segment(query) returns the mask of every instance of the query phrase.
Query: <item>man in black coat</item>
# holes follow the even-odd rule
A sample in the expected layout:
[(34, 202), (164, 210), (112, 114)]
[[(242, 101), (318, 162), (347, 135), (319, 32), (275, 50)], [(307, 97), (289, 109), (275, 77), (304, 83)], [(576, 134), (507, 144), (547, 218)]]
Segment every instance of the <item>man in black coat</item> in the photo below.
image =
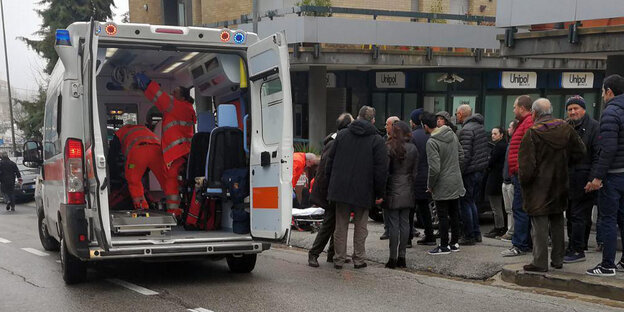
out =
[[(329, 241), (330, 243), (327, 253), (327, 262), (333, 262), (334, 252), (334, 243), (333, 234), (335, 230), (336, 219), (335, 210), (335, 204), (327, 202), (328, 180), (324, 170), (327, 162), (327, 154), (333, 144), (338, 132), (328, 135), (324, 141), (324, 145), (319, 165), (316, 174), (312, 191), (311, 190), (310, 200), (314, 205), (325, 208), (324, 218), (321, 227), (318, 232), (312, 247), (309, 251), (309, 255), (308, 264), (312, 267), (319, 267), (318, 258)], [(342, 113), (336, 121), (337, 131), (344, 129), (353, 121), (352, 115), (348, 113)]]
[(15, 198), (14, 193), (15, 183), (16, 177), (21, 184), (22, 182), (21, 175), (17, 166), (14, 162), (10, 160), (6, 152), (2, 152), (0, 155), (0, 191), (2, 192), (4, 200), (7, 204), (6, 209), (8, 211), (15, 211)]
[(581, 138), (586, 147), (587, 153), (582, 161), (569, 167), (570, 190), (569, 194), (568, 209), (566, 213), (568, 234), (569, 243), (563, 263), (569, 263), (585, 261), (585, 251), (589, 237), (591, 226), (591, 219), (592, 211), (595, 200), (595, 192), (586, 193), (584, 189), (587, 183), (592, 180), (591, 173), (592, 169), (598, 161), (599, 153), (598, 139), (599, 133), (599, 123), (588, 115), (586, 113), (586, 104), (582, 97), (577, 95), (570, 98), (566, 101), (566, 108), (568, 116), (568, 122), (576, 131)]
[(427, 178), (428, 166), (426, 150), (426, 145), (430, 135), (423, 128), (420, 117), (424, 110), (421, 108), (414, 110), (411, 114), (410, 123), (413, 129), (412, 136), (412, 143), (417, 147), (419, 157), (417, 166), (419, 174), (416, 177), (414, 182), (417, 214), (424, 226), (425, 234), (423, 238), (417, 241), (417, 245), (436, 245), (436, 240), (434, 236), (430, 209), (429, 204), (431, 200), (431, 194), (427, 190)]
[(368, 265), (364, 262), (365, 254), (365, 243), (367, 235), (368, 210), (375, 204), (381, 203), (385, 190), (388, 171), (387, 156), (387, 150), (383, 138), (379, 136), (374, 125), (375, 119), (375, 108), (365, 106), (360, 109), (357, 119), (348, 126), (348, 128), (339, 132), (327, 155), (326, 175), (329, 180), (328, 201), (336, 203), (336, 226), (334, 234), (335, 249), (334, 264), (335, 269), (342, 269), (346, 258), (348, 226), (351, 212), (354, 212), (354, 234), (353, 243), (354, 247), (353, 260), (355, 268), (363, 268)]

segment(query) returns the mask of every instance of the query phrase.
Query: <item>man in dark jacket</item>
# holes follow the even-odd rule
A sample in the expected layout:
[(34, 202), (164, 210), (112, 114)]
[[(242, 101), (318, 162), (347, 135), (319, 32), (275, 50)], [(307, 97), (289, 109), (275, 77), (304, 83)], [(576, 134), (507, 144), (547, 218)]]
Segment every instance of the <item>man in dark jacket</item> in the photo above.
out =
[(0, 191), (2, 192), (4, 200), (7, 204), (6, 209), (8, 211), (15, 211), (15, 198), (14, 193), (15, 183), (16, 177), (19, 183), (22, 183), (21, 175), (17, 166), (14, 162), (10, 160), (6, 152), (2, 152), (0, 155)]
[(568, 208), (568, 166), (581, 160), (585, 154), (585, 147), (581, 139), (573, 128), (564, 120), (552, 118), (552, 107), (549, 100), (542, 98), (535, 101), (532, 106), (532, 116), (535, 121), (533, 126), (527, 131), (520, 145), (518, 153), (519, 179), (524, 197), (523, 210), (529, 215), (533, 229), (532, 235), (533, 247), (533, 263), (524, 266), (524, 271), (544, 272), (548, 271), (548, 240), (549, 234), (552, 239), (551, 266), (555, 268), (562, 268), (565, 253), (564, 222), (563, 212)]
[[(327, 154), (333, 144), (334, 140), (338, 132), (328, 135), (324, 141), (324, 145), (319, 165), (314, 180), (315, 182), (311, 194), (310, 199), (313, 204), (325, 209), (324, 218), (321, 227), (318, 232), (312, 247), (309, 251), (309, 257), (308, 262), (311, 267), (319, 267), (318, 258), (329, 241), (330, 243), (327, 253), (327, 262), (333, 262), (334, 252), (334, 245), (333, 234), (335, 230), (336, 217), (335, 216), (335, 207), (334, 203), (328, 203), (327, 198), (328, 180), (325, 174), (325, 168), (327, 161)], [(352, 115), (348, 113), (342, 113), (336, 121), (337, 131), (344, 129), (353, 121)]]
[(350, 213), (354, 211), (354, 232), (353, 243), (354, 247), (353, 260), (355, 268), (363, 268), (368, 265), (364, 262), (365, 254), (365, 244), (367, 233), (368, 210), (375, 204), (381, 203), (385, 190), (388, 171), (387, 156), (387, 150), (383, 138), (377, 134), (377, 130), (374, 126), (375, 118), (375, 108), (365, 106), (360, 109), (357, 119), (349, 125), (347, 129), (339, 132), (327, 155), (326, 175), (329, 181), (328, 200), (336, 203), (336, 226), (334, 234), (335, 249), (334, 264), (335, 269), (342, 269), (346, 258), (348, 228)]
[(465, 194), (460, 200), (460, 211), (464, 229), (464, 238), (458, 243), (461, 245), (471, 245), (482, 240), (479, 223), (479, 215), (476, 202), (479, 198), (481, 186), (483, 181), (483, 174), (488, 165), (490, 150), (488, 143), (488, 136), (483, 125), (484, 119), (482, 115), (478, 114), (472, 114), (472, 108), (468, 105), (464, 104), (459, 106), (457, 110), (457, 121), (463, 125), (458, 134), (459, 141), (462, 146), (464, 156), (461, 165), (463, 183), (466, 190)]
[[(615, 265), (618, 221), (618, 215), (624, 214), (624, 163), (624, 78), (619, 75), (610, 75), (603, 81), (602, 96), (606, 105), (600, 120), (600, 127), (599, 142), (600, 150), (599, 159), (592, 173), (594, 179), (586, 186), (585, 191), (599, 190), (599, 201), (600, 229), (603, 242), (603, 261), (595, 267), (586, 272), (591, 275), (604, 276), (614, 276), (616, 271), (624, 272), (624, 258)], [(624, 224), (620, 224), (620, 234), (624, 240)]]
[(433, 233), (433, 229), (429, 204), (431, 200), (431, 194), (427, 190), (427, 174), (423, 174), (428, 171), (428, 166), (426, 150), (426, 145), (430, 136), (424, 129), (421, 122), (420, 117), (424, 110), (421, 108), (412, 111), (410, 123), (413, 130), (412, 135), (412, 142), (417, 148), (419, 157), (417, 166), (419, 174), (416, 177), (414, 182), (415, 190), (416, 206), (417, 216), (423, 224), (425, 232), (425, 234), (423, 238), (417, 241), (417, 245), (435, 245), (436, 241)]
[(569, 200), (568, 209), (566, 213), (569, 244), (563, 263), (581, 262), (585, 260), (585, 251), (589, 237), (591, 226), (591, 219), (592, 211), (595, 199), (595, 192), (585, 193), (584, 189), (587, 183), (592, 180), (591, 171), (597, 162), (599, 155), (598, 137), (599, 133), (599, 123), (588, 115), (586, 113), (586, 108), (584, 99), (577, 95), (570, 98), (566, 101), (566, 108), (568, 115), (568, 123), (573, 127), (584, 143), (587, 151), (586, 156), (578, 163), (569, 167), (570, 185)]

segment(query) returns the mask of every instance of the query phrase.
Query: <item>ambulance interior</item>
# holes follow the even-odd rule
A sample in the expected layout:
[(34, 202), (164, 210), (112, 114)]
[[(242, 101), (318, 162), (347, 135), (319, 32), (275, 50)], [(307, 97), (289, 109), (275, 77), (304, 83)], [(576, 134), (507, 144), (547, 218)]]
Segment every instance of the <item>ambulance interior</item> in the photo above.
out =
[[(160, 84), (162, 91), (171, 95), (175, 87), (182, 86), (191, 89), (197, 121), (186, 168), (182, 169), (179, 175), (183, 181), (181, 185), (182, 208), (190, 204), (196, 178), (202, 176), (205, 180), (202, 190), (203, 194), (220, 202), (217, 208), (221, 212), (216, 214), (218, 228), (211, 231), (199, 230), (191, 232), (184, 226), (185, 214), (177, 222), (164, 212), (164, 193), (153, 173), (148, 170), (143, 179), (147, 199), (150, 204), (150, 215), (132, 215), (133, 208), (123, 173), (124, 163), (108, 163), (107, 172), (110, 181), (109, 196), (109, 205), (113, 243), (141, 239), (148, 239), (152, 236), (187, 236), (193, 232), (193, 237), (213, 238), (233, 234), (233, 222), (231, 215), (232, 204), (221, 180), (224, 169), (249, 168), (248, 155), (250, 120), (246, 117), (250, 110), (247, 90), (246, 63), (242, 55), (215, 51), (200, 51), (196, 49), (110, 46), (100, 45), (97, 55), (96, 71), (98, 111), (101, 131), (107, 138), (104, 143), (106, 152), (116, 130), (129, 123), (148, 126), (159, 138), (163, 131), (162, 114), (138, 87), (133, 78), (134, 73), (143, 73), (150, 79)], [(249, 207), (247, 196), (244, 205), (248, 217)], [(110, 154), (106, 159), (113, 159)]]

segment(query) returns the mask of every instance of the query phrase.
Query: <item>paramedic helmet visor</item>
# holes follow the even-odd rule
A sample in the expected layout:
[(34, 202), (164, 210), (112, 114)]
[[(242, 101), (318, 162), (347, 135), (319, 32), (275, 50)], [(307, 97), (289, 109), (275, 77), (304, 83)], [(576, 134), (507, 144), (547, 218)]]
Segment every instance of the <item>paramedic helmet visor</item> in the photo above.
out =
[(71, 41), (69, 31), (64, 29), (60, 29), (56, 30), (56, 45), (67, 46), (71, 46)]

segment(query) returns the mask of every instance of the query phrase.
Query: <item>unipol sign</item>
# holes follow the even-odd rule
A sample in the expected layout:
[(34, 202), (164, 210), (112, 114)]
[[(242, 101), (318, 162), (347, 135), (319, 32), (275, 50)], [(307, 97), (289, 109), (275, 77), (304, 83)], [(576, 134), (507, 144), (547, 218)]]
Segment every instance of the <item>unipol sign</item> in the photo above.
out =
[(563, 72), (561, 79), (561, 88), (569, 89), (582, 88), (593, 88), (594, 80), (594, 74), (589, 72)]
[(537, 72), (516, 72), (504, 71), (501, 73), (500, 86), (506, 89), (532, 89), (536, 88), (537, 82)]
[(376, 88), (405, 88), (405, 74), (402, 72), (376, 72)]

